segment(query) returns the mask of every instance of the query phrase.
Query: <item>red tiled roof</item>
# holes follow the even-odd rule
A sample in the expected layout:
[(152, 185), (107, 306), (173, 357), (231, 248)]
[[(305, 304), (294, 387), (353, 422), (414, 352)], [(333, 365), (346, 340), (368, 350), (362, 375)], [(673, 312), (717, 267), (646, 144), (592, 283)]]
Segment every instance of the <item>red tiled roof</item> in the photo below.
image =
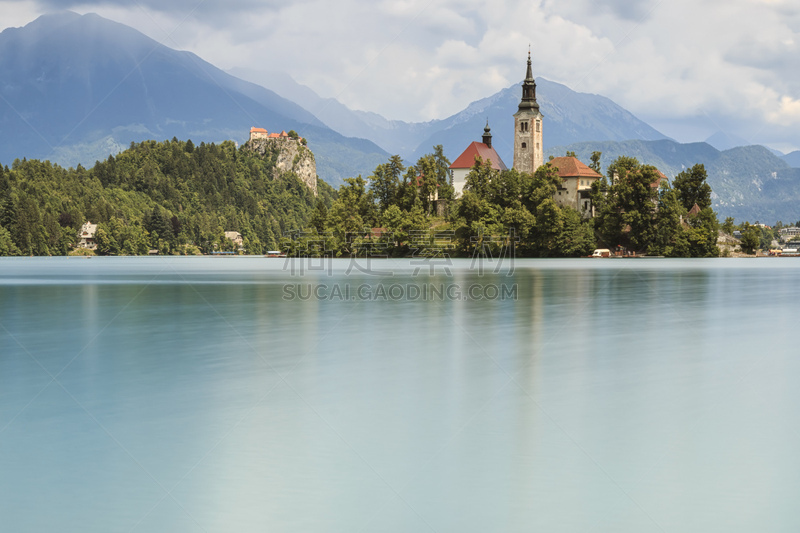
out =
[(550, 164), (558, 169), (558, 175), (562, 178), (600, 178), (601, 175), (580, 161), (575, 157), (557, 157), (550, 161)]
[(701, 211), (701, 209), (697, 203), (695, 203), (692, 208), (688, 213), (689, 216), (694, 216), (698, 215)]
[(659, 175), (659, 177), (652, 183), (651, 184), (651, 188), (658, 188), (663, 181), (668, 179), (660, 170), (656, 169), (656, 170)]
[(474, 167), (475, 157), (480, 157), (485, 161), (491, 161), (491, 167), (496, 170), (507, 170), (507, 168), (495, 150), (480, 142), (475, 141), (471, 143), (463, 153), (450, 165), (449, 169), (466, 169)]
[(251, 127), (251, 133), (267, 133), (267, 130), (263, 128), (253, 127)]

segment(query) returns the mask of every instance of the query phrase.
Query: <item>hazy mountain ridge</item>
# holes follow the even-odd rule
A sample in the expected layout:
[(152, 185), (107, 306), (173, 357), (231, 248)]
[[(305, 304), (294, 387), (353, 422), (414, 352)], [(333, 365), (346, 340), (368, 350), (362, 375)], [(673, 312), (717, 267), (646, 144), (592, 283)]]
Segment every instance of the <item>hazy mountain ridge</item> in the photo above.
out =
[[(407, 162), (412, 162), (438, 144), (443, 144), (447, 156), (454, 160), (472, 141), (480, 140), (487, 119), (492, 131), (494, 145), (503, 160), (509, 163), (513, 157), (513, 115), (517, 110), (521, 94), (520, 84), (515, 84), (494, 94), (470, 103), (465, 109), (447, 118), (425, 122), (407, 122), (387, 119), (374, 113), (351, 110), (336, 100), (319, 97), (310, 87), (299, 84), (284, 73), (262, 73), (251, 71), (233, 70), (231, 72), (263, 85), (308, 109), (329, 127), (347, 136), (369, 138), (388, 152), (400, 154)], [(545, 147), (569, 144), (586, 140), (666, 139), (665, 136), (604, 96), (576, 92), (561, 84), (537, 77), (537, 97), (545, 118)]]
[(391, 154), (399, 154), (408, 159), (417, 147), (420, 139), (428, 136), (430, 131), (438, 121), (419, 123), (411, 123), (387, 119), (376, 113), (356, 110), (352, 110), (334, 98), (323, 98), (307, 86), (298, 83), (284, 72), (258, 71), (243, 69), (231, 69), (230, 73), (241, 78), (263, 86), (307, 109), (328, 127), (347, 137), (369, 139)]
[(783, 156), (782, 159), (788, 163), (792, 167), (796, 168), (800, 168), (800, 150), (797, 150)]
[(276, 131), (295, 129), (308, 139), (310, 148), (323, 154), (341, 151), (351, 156), (333, 165), (326, 164), (324, 155), (318, 171), (322, 177), (334, 183), (385, 161), (389, 155), (369, 141), (354, 141), (331, 130), (305, 109), (265, 88), (239, 79), (225, 73), (191, 53), (172, 50), (131, 28), (92, 14), (81, 16), (69, 11), (41, 17), (22, 28), (11, 28), (0, 33), (0, 161), (7, 164), (17, 157), (51, 159), (63, 165), (90, 164), (109, 155), (108, 149), (147, 139), (191, 138), (196, 142), (247, 141), (250, 126), (261, 126)]

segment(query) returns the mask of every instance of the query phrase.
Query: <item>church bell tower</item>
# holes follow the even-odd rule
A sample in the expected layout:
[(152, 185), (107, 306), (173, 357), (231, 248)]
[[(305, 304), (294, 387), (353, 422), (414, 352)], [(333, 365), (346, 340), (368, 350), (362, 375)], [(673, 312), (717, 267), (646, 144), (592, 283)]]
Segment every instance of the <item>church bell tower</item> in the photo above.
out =
[(540, 111), (536, 98), (536, 85), (532, 73), (530, 50), (528, 54), (526, 77), (522, 87), (522, 97), (517, 111), (514, 115), (515, 123), (513, 168), (520, 172), (532, 173), (544, 163), (543, 155), (542, 126), (543, 116)]

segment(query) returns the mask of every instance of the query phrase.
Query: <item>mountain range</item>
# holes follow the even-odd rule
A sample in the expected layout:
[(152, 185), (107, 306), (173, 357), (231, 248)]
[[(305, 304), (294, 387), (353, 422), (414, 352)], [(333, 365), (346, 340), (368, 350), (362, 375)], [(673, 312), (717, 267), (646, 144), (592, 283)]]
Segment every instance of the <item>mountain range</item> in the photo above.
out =
[[(413, 161), (439, 144), (443, 145), (445, 154), (455, 159), (465, 147), (473, 141), (480, 139), (487, 121), (493, 133), (493, 146), (504, 161), (510, 162), (514, 156), (512, 140), (514, 124), (513, 115), (517, 110), (521, 94), (519, 84), (515, 84), (491, 96), (472, 103), (462, 111), (445, 119), (414, 123), (386, 119), (374, 113), (351, 110), (334, 99), (319, 97), (311, 88), (298, 84), (284, 73), (249, 71), (236, 68), (231, 73), (264, 86), (292, 100), (311, 112), (325, 124), (345, 135), (370, 139), (388, 152), (401, 155), (404, 159)], [(630, 139), (655, 140), (668, 138), (604, 96), (575, 92), (564, 85), (537, 77), (537, 98), (546, 119), (544, 142), (545, 147), (569, 144), (589, 139), (619, 141)]]
[[(181, 138), (199, 142), (246, 141), (251, 125), (274, 131), (294, 129), (305, 138), (316, 155), (319, 177), (337, 187), (346, 176), (367, 175), (392, 154), (400, 154), (408, 165), (440, 143), (452, 161), (473, 141), (479, 140), (487, 122), (492, 129), (494, 146), (507, 164), (512, 162), (513, 115), (521, 97), (519, 83), (473, 103), (449, 118), (418, 123), (390, 120), (374, 113), (351, 110), (333, 98), (323, 98), (283, 73), (239, 70), (224, 72), (191, 53), (170, 49), (129, 27), (94, 15), (63, 12), (43, 16), (21, 28), (9, 28), (0, 33), (0, 162), (7, 164), (21, 157), (48, 159), (64, 166), (89, 165), (123, 149), (134, 140)], [(742, 141), (720, 132), (703, 143), (681, 144), (673, 141), (604, 96), (575, 92), (561, 84), (537, 77), (537, 95), (545, 120), (544, 139), (546, 152), (556, 156), (572, 149), (585, 162), (593, 150), (602, 151), (605, 164), (618, 155), (630, 155), (657, 166), (670, 177), (696, 163), (706, 163), (719, 215), (761, 221), (800, 218), (794, 206), (800, 195), (800, 176), (790, 168), (800, 166), (800, 150), (784, 156), (762, 147), (740, 147)]]
[(90, 164), (124, 148), (131, 142), (147, 139), (192, 139), (197, 142), (246, 141), (252, 126), (261, 126), (278, 131), (295, 129), (307, 138), (316, 156), (319, 172), (332, 182), (351, 175), (352, 167), (373, 168), (389, 155), (369, 140), (348, 138), (328, 128), (309, 112), (269, 90), (227, 74), (191, 53), (174, 50), (160, 44), (129, 27), (92, 14), (79, 15), (69, 11), (43, 16), (22, 28), (8, 28), (0, 34), (0, 161), (7, 163), (21, 157), (49, 159), (64, 165)]

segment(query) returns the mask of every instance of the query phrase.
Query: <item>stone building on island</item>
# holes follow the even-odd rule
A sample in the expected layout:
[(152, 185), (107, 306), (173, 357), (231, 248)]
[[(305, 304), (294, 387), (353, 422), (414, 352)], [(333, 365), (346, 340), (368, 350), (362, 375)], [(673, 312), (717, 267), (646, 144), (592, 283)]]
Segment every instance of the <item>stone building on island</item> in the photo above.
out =
[(559, 205), (574, 208), (585, 218), (589, 218), (594, 215), (590, 198), (591, 186), (594, 182), (602, 178), (600, 174), (580, 161), (575, 157), (557, 157), (548, 162), (556, 168), (561, 181), (554, 198)]

